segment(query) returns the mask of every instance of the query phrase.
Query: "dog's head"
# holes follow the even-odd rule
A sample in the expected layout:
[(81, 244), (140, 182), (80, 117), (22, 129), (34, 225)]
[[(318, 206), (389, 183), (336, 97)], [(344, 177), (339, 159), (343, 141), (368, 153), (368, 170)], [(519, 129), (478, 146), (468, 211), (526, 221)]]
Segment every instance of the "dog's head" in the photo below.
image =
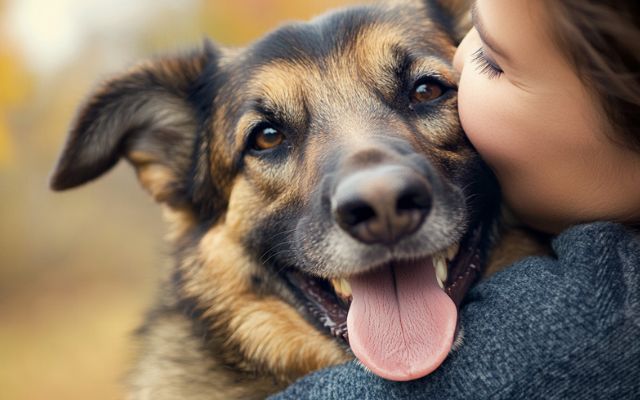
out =
[(56, 190), (77, 186), (103, 174), (123, 156), (132, 163), (143, 186), (170, 212), (180, 253), (178, 271), (181, 294), (196, 300), (214, 331), (241, 352), (247, 369), (257, 368), (292, 376), (345, 359), (339, 343), (326, 334), (347, 338), (360, 361), (384, 377), (401, 380), (419, 377), (435, 369), (449, 352), (456, 330), (456, 307), (477, 273), (482, 228), (493, 215), (497, 191), (492, 177), (463, 134), (457, 115), (456, 74), (451, 65), (457, 37), (455, 12), (435, 1), (413, 1), (343, 10), (306, 23), (284, 26), (243, 50), (223, 49), (210, 44), (190, 54), (151, 60), (104, 84), (80, 111), (51, 182)]

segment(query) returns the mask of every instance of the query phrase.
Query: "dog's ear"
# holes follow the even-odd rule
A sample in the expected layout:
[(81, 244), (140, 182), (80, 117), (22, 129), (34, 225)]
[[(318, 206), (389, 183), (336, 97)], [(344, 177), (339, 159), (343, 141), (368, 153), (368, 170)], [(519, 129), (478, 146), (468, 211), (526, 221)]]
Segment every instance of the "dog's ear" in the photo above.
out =
[(471, 7), (474, 1), (475, 0), (422, 0), (429, 6), (435, 6), (445, 13), (449, 19), (450, 23), (447, 24), (456, 43), (456, 45), (460, 43), (464, 37), (472, 27), (471, 16)]
[(108, 81), (92, 94), (87, 102), (79, 111), (50, 182), (51, 189), (62, 190), (74, 187), (96, 178), (114, 166), (122, 156), (128, 159), (135, 168), (142, 185), (160, 202), (175, 202), (188, 191), (186, 179), (194, 167), (194, 152), (197, 145), (199, 126), (203, 118), (199, 103), (211, 103), (212, 99), (201, 93), (205, 74), (215, 74), (217, 59), (217, 50), (207, 41), (203, 48), (186, 55), (160, 58), (140, 64), (127, 72)]

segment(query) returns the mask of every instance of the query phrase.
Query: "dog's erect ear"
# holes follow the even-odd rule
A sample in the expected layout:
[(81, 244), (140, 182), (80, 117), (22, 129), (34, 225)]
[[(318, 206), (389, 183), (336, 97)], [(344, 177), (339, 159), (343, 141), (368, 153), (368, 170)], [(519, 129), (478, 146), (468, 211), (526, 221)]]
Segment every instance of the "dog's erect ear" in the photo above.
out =
[(194, 166), (194, 152), (202, 119), (202, 104), (211, 103), (213, 94), (202, 93), (206, 74), (214, 74), (217, 61), (217, 53), (212, 44), (206, 42), (203, 48), (187, 55), (159, 58), (142, 64), (115, 78), (108, 81), (91, 95), (88, 102), (81, 109), (73, 125), (62, 153), (51, 179), (51, 187), (55, 190), (62, 190), (74, 187), (96, 178), (111, 168), (124, 156), (134, 165), (141, 183), (159, 202), (174, 202), (189, 189), (186, 180)]

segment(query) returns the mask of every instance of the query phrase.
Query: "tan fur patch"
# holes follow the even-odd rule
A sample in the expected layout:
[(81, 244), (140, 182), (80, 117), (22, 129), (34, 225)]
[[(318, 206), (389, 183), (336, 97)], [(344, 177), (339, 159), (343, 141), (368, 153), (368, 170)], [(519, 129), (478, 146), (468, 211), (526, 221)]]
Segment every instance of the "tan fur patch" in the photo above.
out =
[(319, 77), (317, 66), (310, 63), (306, 65), (289, 62), (279, 61), (264, 66), (257, 70), (248, 86), (249, 90), (249, 98), (258, 98), (262, 100), (265, 108), (278, 111), (282, 120), (294, 126), (304, 122), (305, 116), (303, 90), (309, 90), (311, 85), (306, 83), (309, 79), (313, 82)]
[(153, 159), (148, 155), (141, 152), (133, 152), (129, 154), (131, 160), (137, 167), (136, 172), (140, 183), (155, 200), (160, 203), (164, 201), (170, 196), (172, 191), (171, 184), (175, 179), (174, 175), (168, 167), (151, 161)]
[(224, 225), (213, 228), (202, 240), (199, 247), (199, 253), (182, 265), (188, 283), (184, 288), (185, 294), (198, 300), (206, 309), (205, 316), (210, 318), (213, 323), (211, 330), (215, 335), (224, 332), (230, 347), (237, 347), (248, 364), (255, 366), (262, 371), (270, 371), (279, 379), (289, 381), (319, 368), (347, 361), (349, 358), (334, 340), (321, 333), (313, 327), (293, 308), (276, 296), (259, 296), (251, 287), (251, 276), (264, 274), (262, 269), (247, 257), (243, 247), (234, 238), (237, 234)]

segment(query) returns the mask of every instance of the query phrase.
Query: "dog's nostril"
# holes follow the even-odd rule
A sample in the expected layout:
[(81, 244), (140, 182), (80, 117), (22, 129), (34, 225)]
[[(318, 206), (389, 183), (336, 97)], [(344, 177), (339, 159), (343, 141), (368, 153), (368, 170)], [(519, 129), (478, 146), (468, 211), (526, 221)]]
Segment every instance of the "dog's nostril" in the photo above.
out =
[(336, 211), (337, 212), (338, 220), (343, 226), (352, 227), (367, 221), (375, 217), (376, 215), (375, 211), (370, 205), (363, 201), (357, 200), (353, 200), (345, 203), (339, 206)]
[(422, 225), (432, 206), (431, 186), (428, 181), (408, 168), (394, 165), (390, 166), (385, 165), (353, 173), (343, 178), (337, 186), (331, 199), (333, 216), (336, 223), (348, 234), (364, 244), (376, 244), (393, 245), (416, 232)]
[(409, 211), (416, 211), (428, 212), (431, 207), (431, 197), (427, 190), (420, 190), (420, 188), (410, 188), (400, 195), (396, 203), (396, 209), (398, 212)]

